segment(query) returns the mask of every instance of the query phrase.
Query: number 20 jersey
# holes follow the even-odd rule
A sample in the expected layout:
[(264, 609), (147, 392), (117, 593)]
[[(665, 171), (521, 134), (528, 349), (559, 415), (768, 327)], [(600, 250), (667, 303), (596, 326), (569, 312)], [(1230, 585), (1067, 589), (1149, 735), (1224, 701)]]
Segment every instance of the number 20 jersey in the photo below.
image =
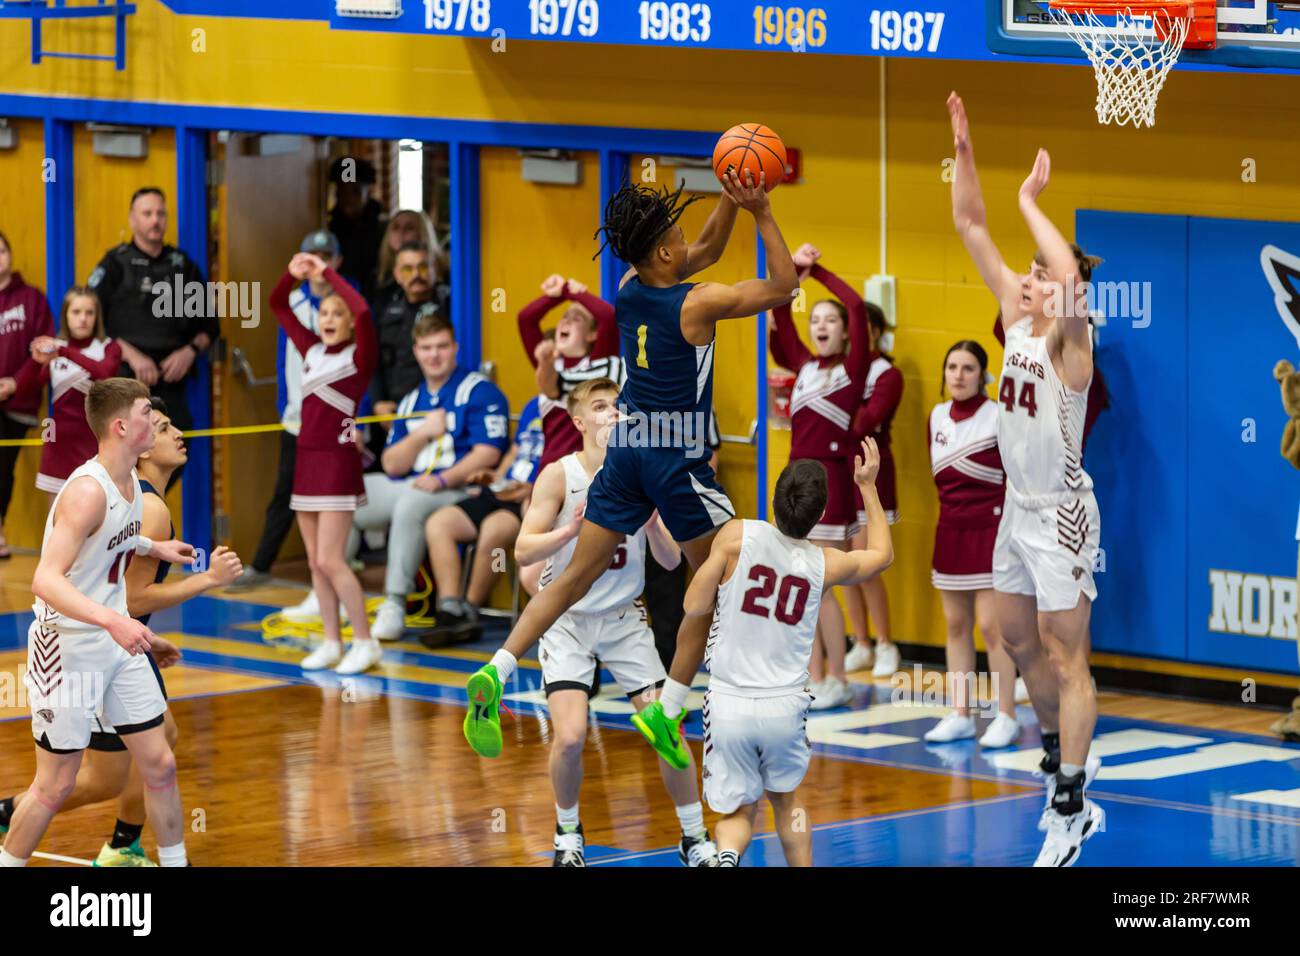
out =
[(998, 446), (1010, 489), (1019, 496), (1038, 496), (1087, 491), (1093, 487), (1092, 479), (1083, 469), (1081, 452), (1088, 388), (1074, 393), (1058, 376), (1047, 349), (1047, 336), (1032, 336), (1032, 319), (1026, 318), (1007, 329), (1003, 368), (999, 388)]
[(805, 540), (786, 537), (772, 523), (743, 519), (740, 555), (731, 577), (719, 587), (716, 608), (707, 647), (705, 665), (711, 674), (710, 691), (749, 697), (774, 697), (799, 692), (808, 684), (808, 667), (823, 590), (825, 559), (823, 549)]

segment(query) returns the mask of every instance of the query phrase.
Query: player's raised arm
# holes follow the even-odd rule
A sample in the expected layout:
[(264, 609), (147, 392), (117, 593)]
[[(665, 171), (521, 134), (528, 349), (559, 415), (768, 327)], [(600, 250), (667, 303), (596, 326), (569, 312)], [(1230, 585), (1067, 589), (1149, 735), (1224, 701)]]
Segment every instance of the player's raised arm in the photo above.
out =
[(722, 256), (733, 230), (739, 205), (730, 192), (724, 189), (723, 194), (694, 242), (688, 248), (688, 264), (685, 277), (695, 275), (716, 263)]
[(772, 213), (763, 173), (756, 183), (748, 170), (743, 184), (730, 169), (725, 175), (724, 188), (739, 207), (746, 209), (753, 215), (765, 248), (768, 278), (747, 280), (731, 285), (715, 283), (701, 283), (693, 288), (682, 306), (683, 327), (695, 326), (699, 332), (709, 333), (714, 323), (725, 319), (749, 317), (791, 301), (798, 290), (799, 281), (794, 261)]
[(1016, 321), (1019, 317), (1019, 277), (1006, 264), (988, 230), (982, 192), (973, 154), (968, 121), (963, 101), (954, 91), (947, 100), (953, 132), (956, 161), (952, 192), (953, 219), (955, 227), (984, 282), (998, 300), (1008, 321)]
[(582, 522), (582, 508), (570, 524), (551, 530), (565, 500), (565, 474), (563, 462), (557, 461), (549, 464), (540, 474), (534, 488), (530, 505), (524, 515), (515, 546), (515, 558), (519, 566), (531, 565), (548, 559), (576, 537)]
[(66, 576), (87, 539), (98, 530), (104, 519), (107, 501), (104, 491), (93, 478), (84, 475), (72, 480), (60, 495), (51, 532), (43, 547), (32, 584), (32, 593), (59, 614), (106, 630), (114, 640), (132, 655), (146, 651), (150, 648), (150, 632), (147, 627), (96, 602), (80, 592)]
[(862, 441), (861, 454), (855, 458), (854, 478), (862, 497), (867, 515), (867, 547), (863, 550), (844, 552), (834, 549), (823, 549), (825, 557), (824, 588), (836, 585), (853, 585), (873, 578), (889, 567), (893, 560), (892, 540), (886, 515), (875, 488), (875, 480), (880, 464), (879, 451), (873, 439), (867, 438)]
[(1048, 335), (1049, 352), (1061, 354), (1066, 368), (1068, 385), (1081, 392), (1092, 375), (1092, 364), (1088, 305), (1080, 280), (1080, 264), (1069, 242), (1037, 203), (1037, 199), (1049, 182), (1051, 165), (1048, 151), (1039, 149), (1032, 171), (1022, 185), (1019, 195), (1020, 209), (1038, 247), (1050, 281), (1060, 291), (1052, 298), (1060, 305)]

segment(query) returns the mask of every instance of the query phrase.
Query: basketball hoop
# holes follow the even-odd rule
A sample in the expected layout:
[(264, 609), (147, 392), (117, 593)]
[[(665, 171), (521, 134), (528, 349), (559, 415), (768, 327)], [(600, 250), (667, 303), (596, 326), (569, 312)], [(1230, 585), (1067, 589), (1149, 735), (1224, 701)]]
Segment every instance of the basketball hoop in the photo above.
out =
[(1184, 49), (1207, 49), (1216, 46), (1217, 30), (1216, 0), (1168, 0), (1158, 3), (1126, 2), (1122, 0), (1051, 0), (1050, 7), (1053, 17), (1078, 44), (1093, 65), (1098, 85), (1096, 110), (1100, 124), (1133, 124), (1135, 128), (1154, 127), (1158, 95)]

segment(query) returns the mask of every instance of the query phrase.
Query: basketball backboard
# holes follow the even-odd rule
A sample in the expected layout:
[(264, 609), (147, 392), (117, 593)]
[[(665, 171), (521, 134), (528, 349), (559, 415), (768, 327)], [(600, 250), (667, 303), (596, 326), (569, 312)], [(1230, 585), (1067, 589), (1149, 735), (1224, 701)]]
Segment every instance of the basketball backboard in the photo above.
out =
[[(1224, 68), (1300, 69), (1300, 2), (1277, 2), (1273, 0), (1218, 0), (1217, 47), (1211, 50), (1184, 50), (1181, 63)], [(989, 48), (1002, 53), (1080, 59), (1083, 55), (1077, 44), (1067, 36), (1062, 25), (1053, 18), (1047, 0), (987, 0)]]

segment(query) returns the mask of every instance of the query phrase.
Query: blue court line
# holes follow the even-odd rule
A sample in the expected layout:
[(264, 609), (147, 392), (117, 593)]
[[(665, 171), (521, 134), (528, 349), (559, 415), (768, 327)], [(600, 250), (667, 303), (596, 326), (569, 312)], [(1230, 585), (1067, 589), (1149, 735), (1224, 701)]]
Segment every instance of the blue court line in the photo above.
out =
[[(915, 809), (813, 825), (810, 831), (815, 834), (874, 824), (882, 824), (929, 815), (1023, 800), (1032, 797), (1041, 799), (1043, 794), (1030, 791), (1016, 794), (1005, 794), (954, 803)], [(650, 858), (670, 853), (676, 856), (676, 846), (646, 851), (623, 851), (623, 856), (603, 858), (589, 865), (595, 865)], [(779, 834), (774, 831), (753, 834), (751, 844), (761, 841), (779, 840)], [(765, 797), (758, 802), (765, 803)]]

